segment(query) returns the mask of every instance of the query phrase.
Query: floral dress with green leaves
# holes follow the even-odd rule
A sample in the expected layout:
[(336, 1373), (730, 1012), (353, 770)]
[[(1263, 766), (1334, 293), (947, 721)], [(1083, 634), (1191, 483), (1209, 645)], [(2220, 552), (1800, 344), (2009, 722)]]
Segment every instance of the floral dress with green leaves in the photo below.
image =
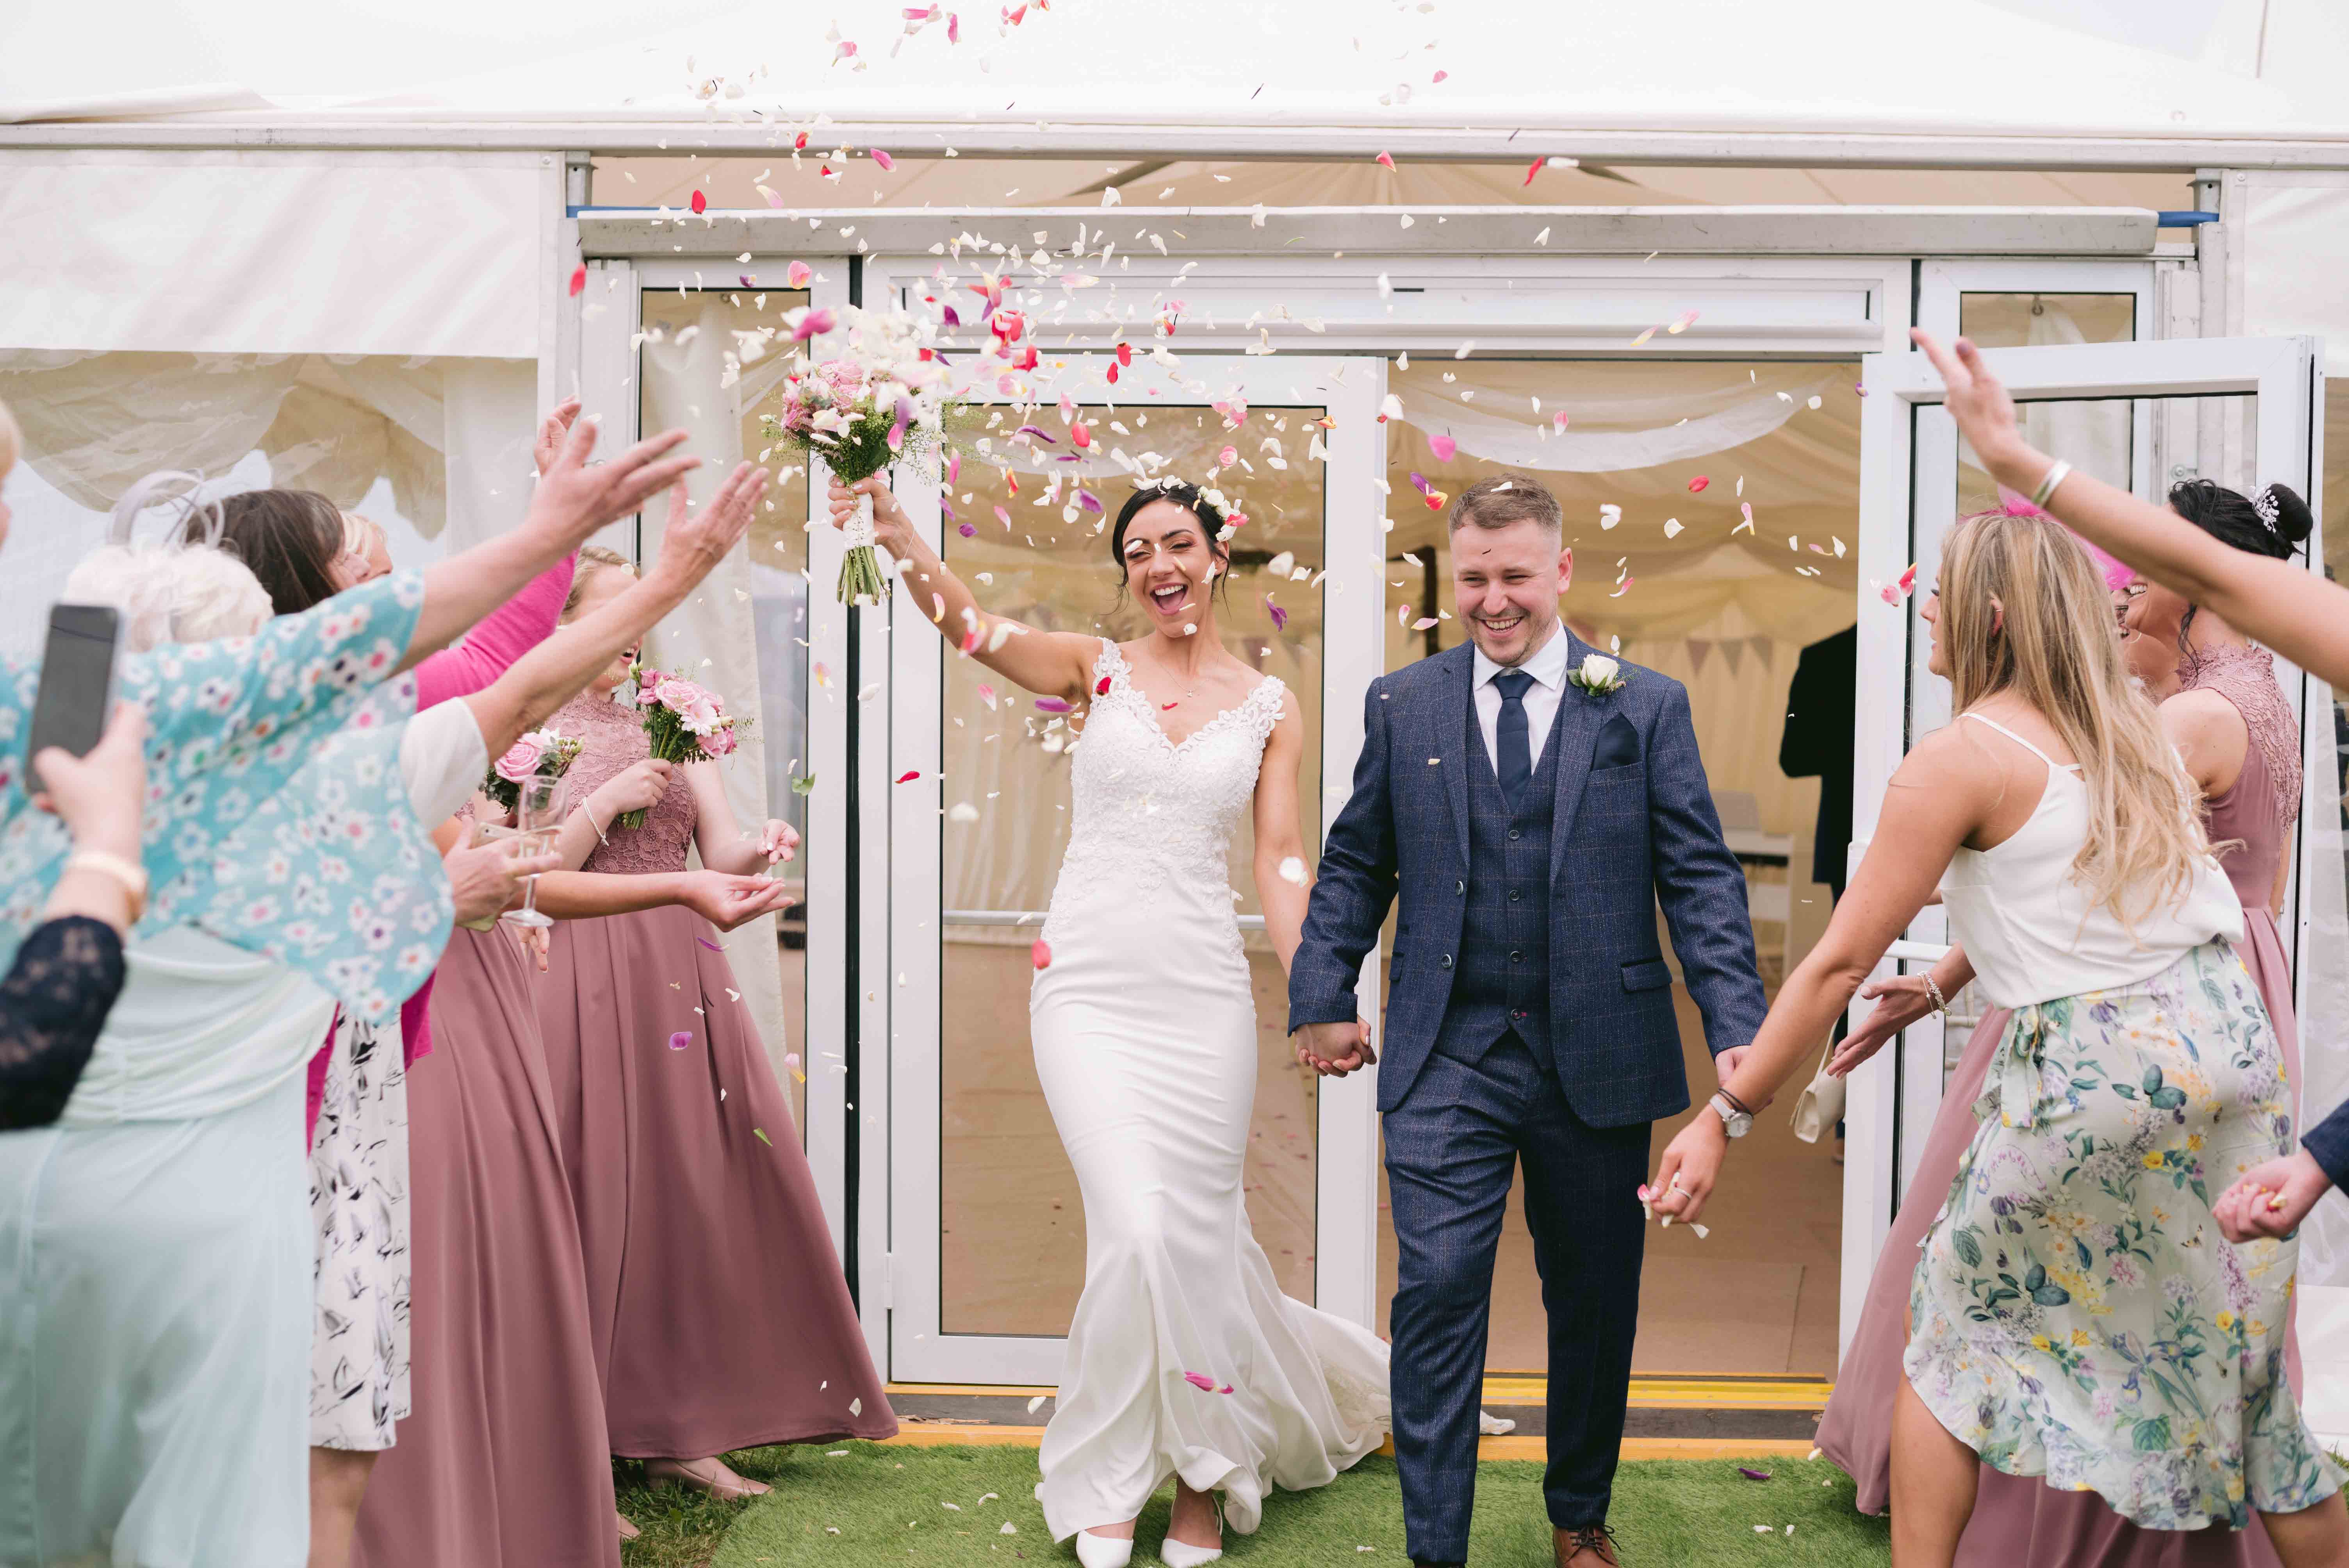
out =
[(2192, 1531), (2214, 1522), (2246, 1528), (2250, 1511), (2297, 1512), (2333, 1493), (2341, 1480), (2303, 1422), (2285, 1374), (2284, 1322), (2297, 1260), (2297, 1239), (2229, 1244), (2210, 1207), (2244, 1171), (2292, 1150), (2290, 1104), (2276, 1039), (2246, 968), (2228, 944), (2197, 946), (2150, 981), (2017, 1008), (1975, 1110), (1982, 1121), (1923, 1249), (1912, 1286), (1912, 1328), (1905, 1366), (1911, 1385), (1942, 1424), (1996, 1470), (2100, 1494), (2117, 1513), (2147, 1529)]

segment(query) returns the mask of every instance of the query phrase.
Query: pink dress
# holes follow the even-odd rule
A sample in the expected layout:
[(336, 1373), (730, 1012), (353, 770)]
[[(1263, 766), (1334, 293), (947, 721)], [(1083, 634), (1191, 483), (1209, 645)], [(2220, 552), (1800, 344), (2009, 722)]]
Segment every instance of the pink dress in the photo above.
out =
[(563, 1161), (535, 1008), (535, 966), (502, 927), (485, 932), (457, 929), (442, 958), (432, 1008), (437, 1049), (409, 1072), (414, 1274), (411, 1306), (413, 1410), (376, 1467), (360, 1511), (353, 1563), (360, 1568), (618, 1568), (621, 1562), (580, 1240)]
[[(1891, 1413), (1902, 1373), (1906, 1315), (1919, 1249), (1976, 1128), (1971, 1113), (2010, 1015), (1994, 1008), (1977, 1025), (1951, 1076), (1917, 1171), (1872, 1274), (1865, 1306), (1820, 1425), (1816, 1442), (1826, 1456), (1856, 1478), (1859, 1510), (1878, 1514), (1889, 1507)], [(2248, 647), (2204, 652), (2186, 684), (2216, 691), (2239, 709), (2251, 733), (2241, 772), (2232, 789), (2206, 803), (2207, 828), (2247, 913), (2245, 940), (2239, 947), (2281, 1040), (2289, 1081), (2298, 1084), (2299, 1064), (2291, 974), (2269, 902), (2277, 866), (2299, 813), (2302, 777), (2297, 727), (2264, 649)], [(1976, 1506), (1957, 1553), (1955, 1568), (2005, 1568), (2058, 1563), (2068, 1568), (2278, 1568), (2278, 1560), (2258, 1521), (2242, 1532), (2219, 1526), (2189, 1533), (2145, 1530), (2120, 1519), (2095, 1494), (2051, 1491), (2038, 1478), (2011, 1476), (1982, 1466)], [(2297, 1346), (2287, 1339), (2294, 1390), (2300, 1383)]]
[[(609, 1450), (622, 1457), (697, 1459), (762, 1444), (893, 1435), (897, 1427), (863, 1337), (792, 1119), (712, 926), (691, 910), (674, 906), (555, 924), (539, 1008), (564, 1151), (584, 1249), (595, 1352), (603, 1377)], [(604, 872), (674, 872), (685, 869), (697, 816), (689, 783), (680, 771), (640, 829), (612, 829), (583, 869)], [(574, 802), (648, 753), (637, 714), (591, 694), (567, 704), (554, 722), (587, 745), (568, 773)]]

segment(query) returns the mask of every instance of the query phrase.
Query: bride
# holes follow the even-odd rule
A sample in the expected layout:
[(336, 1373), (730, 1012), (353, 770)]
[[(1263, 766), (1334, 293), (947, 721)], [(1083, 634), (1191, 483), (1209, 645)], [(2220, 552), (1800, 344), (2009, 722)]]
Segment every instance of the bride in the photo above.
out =
[(1071, 747), (1071, 833), (1042, 934), (1050, 959), (1032, 983), (1031, 1035), (1038, 1076), (1083, 1194), (1087, 1244), (1085, 1284), (1069, 1334), (1056, 1409), (1041, 1442), (1040, 1499), (1056, 1541), (1073, 1535), (1086, 1568), (1123, 1568), (1143, 1505), (1171, 1476), (1177, 1490), (1162, 1562), (1188, 1568), (1220, 1556), (1219, 1517), (1242, 1534), (1255, 1532), (1268, 1490), (1320, 1487), (1377, 1447), (1388, 1427), (1387, 1346), (1367, 1331), (1283, 1296), (1247, 1221), (1241, 1182), (1259, 1055), (1251, 984), (1228, 884), (1227, 851), (1243, 810), (1253, 813), (1255, 875), (1269, 938), (1286, 969), (1298, 947), (1309, 895), (1297, 795), (1305, 725), (1283, 682), (1253, 670), (1224, 646), (1216, 614), (1230, 562), (1219, 499), (1177, 480), (1144, 484), (1123, 504), (1107, 538), (1122, 593), (1139, 603), (1150, 630), (1131, 643), (1031, 629), (984, 611), (876, 479), (829, 490), (836, 526), (870, 493), (878, 541), (899, 563), (904, 583), (951, 642), (1006, 678), (1082, 713), (1082, 744)]

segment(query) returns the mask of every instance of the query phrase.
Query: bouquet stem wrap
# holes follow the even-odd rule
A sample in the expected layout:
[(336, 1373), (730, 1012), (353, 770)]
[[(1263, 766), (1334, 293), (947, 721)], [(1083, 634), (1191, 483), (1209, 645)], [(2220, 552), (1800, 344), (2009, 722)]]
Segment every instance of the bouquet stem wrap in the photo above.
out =
[(843, 603), (880, 603), (891, 594), (891, 576), (883, 571), (874, 545), (874, 503), (873, 496), (860, 491), (856, 497), (856, 511), (843, 530), (847, 548), (838, 585), (838, 599)]

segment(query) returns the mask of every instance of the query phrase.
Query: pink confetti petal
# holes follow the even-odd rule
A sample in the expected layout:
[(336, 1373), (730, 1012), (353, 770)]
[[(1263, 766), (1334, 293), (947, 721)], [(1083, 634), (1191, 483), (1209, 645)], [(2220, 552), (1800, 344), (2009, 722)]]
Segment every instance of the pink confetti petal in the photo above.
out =
[(1374, 160), (1391, 170), (1395, 169), (1395, 164), (1391, 153), (1382, 150), (1376, 156)]
[(917, 780), (922, 776), (919, 769), (912, 769), (905, 772), (897, 778), (895, 782), (901, 785), (907, 782)]
[(1527, 167), (1521, 186), (1529, 186), (1537, 173), (1546, 166), (1547, 158), (1537, 158)]
[(1066, 699), (1050, 696), (1034, 698), (1034, 707), (1040, 711), (1057, 714), (1065, 714), (1072, 711), (1072, 707)]
[(1707, 476), (1700, 475), (1688, 481), (1687, 489), (1692, 493), (1701, 492), (1709, 486), (1710, 480)]
[(578, 297), (584, 291), (586, 280), (586, 270), (584, 263), (574, 268), (569, 280), (568, 292), (571, 297)]
[(1041, 971), (1049, 968), (1052, 961), (1050, 948), (1043, 939), (1040, 938), (1031, 944), (1031, 965), (1035, 970)]
[(1103, 676), (1095, 683), (1093, 690), (1095, 696), (1105, 696), (1111, 688), (1112, 683), (1112, 676)]
[(1271, 594), (1267, 594), (1264, 601), (1276, 631), (1284, 630), (1288, 618), (1288, 612), (1274, 603)]
[(836, 324), (834, 314), (827, 308), (812, 308), (806, 312), (793, 334), (793, 342), (803, 342), (812, 337), (831, 331)]
[(1457, 448), (1455, 438), (1444, 435), (1437, 435), (1429, 437), (1429, 447), (1439, 461), (1450, 462), (1455, 455)]
[(806, 288), (812, 278), (812, 267), (803, 260), (793, 260), (788, 264), (786, 280), (787, 286), (794, 290)]
[(708, 206), (707, 196), (701, 189), (696, 189), (691, 193), (689, 202), (690, 210), (697, 214), (704, 213)]
[(966, 538), (975, 537), (977, 532), (976, 525), (967, 522), (957, 524), (957, 531), (960, 536)]
[(671, 1035), (668, 1039), (668, 1047), (673, 1050), (682, 1050), (690, 1047), (693, 1042), (693, 1037), (690, 1031), (678, 1031)]
[(1195, 1387), (1204, 1391), (1212, 1392), (1216, 1391), (1216, 1386), (1213, 1378), (1193, 1372), (1185, 1371), (1183, 1375), (1185, 1380)]
[(874, 161), (885, 172), (894, 170), (895, 161), (890, 153), (876, 148), (870, 150), (870, 155)]

